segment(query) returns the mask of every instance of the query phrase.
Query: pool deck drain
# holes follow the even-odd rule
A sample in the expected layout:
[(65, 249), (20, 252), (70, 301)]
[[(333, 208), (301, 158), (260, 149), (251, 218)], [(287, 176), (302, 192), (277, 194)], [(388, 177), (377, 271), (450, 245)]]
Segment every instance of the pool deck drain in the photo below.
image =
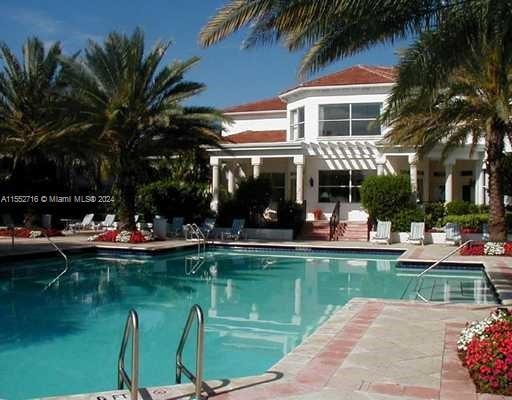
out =
[[(355, 298), (337, 311), (309, 337), (264, 374), (250, 377), (208, 381), (208, 398), (218, 400), (263, 400), (278, 399), (299, 400), (322, 399), (364, 400), (423, 399), (456, 400), (512, 399), (512, 397), (478, 394), (466, 370), (461, 364), (456, 352), (456, 339), (465, 322), (485, 317), (495, 307), (478, 305), (426, 304), (413, 302)], [(189, 384), (141, 389), (139, 398), (145, 400), (192, 399), (193, 387)], [(82, 395), (53, 397), (51, 400), (130, 400), (126, 390)]]

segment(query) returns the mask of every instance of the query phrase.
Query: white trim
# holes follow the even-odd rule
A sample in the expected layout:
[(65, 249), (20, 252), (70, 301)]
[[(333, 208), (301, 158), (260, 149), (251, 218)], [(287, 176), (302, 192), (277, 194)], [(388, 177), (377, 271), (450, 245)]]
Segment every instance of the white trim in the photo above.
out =
[(378, 88), (383, 87), (390, 87), (395, 85), (397, 83), (374, 83), (372, 84), (360, 84), (338, 85), (334, 85), (324, 86), (320, 85), (316, 86), (299, 86), (291, 89), (287, 91), (281, 93), (278, 97), (284, 101), (287, 97), (302, 91), (323, 90), (351, 89), (356, 88), (369, 88), (374, 87)]
[(268, 114), (272, 114), (281, 113), (286, 114), (287, 110), (286, 109), (282, 109), (280, 110), (272, 110), (252, 111), (248, 111), (228, 112), (223, 112), (223, 114), (228, 115), (240, 116), (241, 115), (251, 115)]

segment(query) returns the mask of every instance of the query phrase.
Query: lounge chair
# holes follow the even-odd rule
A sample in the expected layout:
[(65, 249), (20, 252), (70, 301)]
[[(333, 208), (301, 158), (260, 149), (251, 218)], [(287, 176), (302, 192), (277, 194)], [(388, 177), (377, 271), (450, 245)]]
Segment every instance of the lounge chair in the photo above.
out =
[(222, 240), (228, 239), (239, 240), (245, 225), (245, 219), (234, 219), (233, 222), (230, 232), (222, 232), (221, 237)]
[(107, 214), (105, 217), (104, 221), (103, 221), (96, 225), (96, 228), (99, 229), (103, 229), (114, 228), (115, 226), (114, 222), (115, 220), (115, 214)]
[(67, 226), (67, 229), (72, 230), (80, 230), (91, 229), (95, 227), (95, 225), (93, 221), (94, 215), (93, 213), (89, 213), (91, 214), (86, 214), (81, 222), (72, 223)]
[(445, 226), (445, 231), (446, 237), (445, 239), (447, 243), (456, 245), (461, 243), (462, 239), (459, 224), (455, 223), (447, 223)]
[(214, 218), (206, 218), (203, 223), (199, 228), (205, 237), (206, 238), (208, 238), (212, 232), (215, 227), (216, 221), (216, 219)]
[(390, 244), (391, 240), (391, 221), (378, 221), (376, 233), (372, 240), (374, 242)]
[(171, 236), (176, 237), (184, 235), (183, 234), (184, 217), (174, 217), (171, 223), (168, 227), (168, 234)]
[(15, 224), (13, 220), (11, 215), (7, 213), (1, 214), (2, 226), (4, 226), (8, 229), (13, 229), (15, 228)]
[(415, 243), (423, 245), (424, 244), (425, 234), (425, 223), (423, 222), (412, 222), (410, 231), (408, 241), (409, 242)]
[(482, 240), (487, 241), (489, 240), (490, 236), (489, 231), (488, 224), (482, 224)]

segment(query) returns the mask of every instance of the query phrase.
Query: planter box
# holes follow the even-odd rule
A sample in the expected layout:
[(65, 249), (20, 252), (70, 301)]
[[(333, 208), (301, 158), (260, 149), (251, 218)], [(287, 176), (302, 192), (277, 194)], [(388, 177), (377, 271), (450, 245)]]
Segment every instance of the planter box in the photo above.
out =
[[(293, 229), (277, 229), (255, 228), (244, 228), (241, 237), (245, 239), (261, 239), (270, 240), (289, 241), (293, 240)], [(212, 232), (212, 237), (216, 238), (220, 238), (222, 232), (230, 232), (231, 228), (215, 228)]]

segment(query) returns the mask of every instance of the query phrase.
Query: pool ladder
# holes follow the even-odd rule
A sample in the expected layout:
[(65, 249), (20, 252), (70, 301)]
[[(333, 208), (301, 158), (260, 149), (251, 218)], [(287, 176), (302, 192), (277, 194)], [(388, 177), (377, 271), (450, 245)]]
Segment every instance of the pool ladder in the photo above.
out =
[[(181, 383), (183, 373), (195, 386), (195, 400), (202, 400), (203, 376), (204, 342), (204, 315), (200, 306), (195, 304), (190, 310), (187, 320), (182, 333), (176, 354), (176, 385)], [(139, 325), (137, 312), (133, 309), (129, 311), (125, 327), (118, 359), (118, 389), (122, 390), (125, 386), (130, 392), (130, 396), (131, 400), (138, 400), (139, 368)], [(191, 372), (185, 365), (183, 361), (183, 351), (190, 333), (194, 320), (197, 320), (196, 355), (196, 360), (195, 373)], [(131, 374), (131, 379), (125, 369), (125, 357), (128, 344), (130, 337), (132, 338), (131, 355)]]
[(43, 292), (45, 291), (61, 278), (69, 269), (69, 259), (67, 255), (54, 243), (47, 234), (43, 231), (45, 236), (49, 242), (55, 249), (63, 258), (65, 261), (65, 268), (53, 279), (47, 284), (43, 290)]
[(186, 227), (191, 236), (197, 240), (197, 256), (199, 257), (203, 256), (206, 251), (206, 248), (207, 240), (205, 236), (197, 224), (193, 223), (192, 224), (188, 224)]
[[(475, 240), (468, 240), (446, 255), (437, 260), (436, 262), (412, 278), (402, 296), (403, 299), (406, 294), (407, 290), (413, 279), (417, 280), (416, 281), (416, 285), (414, 290), (416, 291), (416, 299), (419, 298), (424, 302), (429, 303), (430, 301), (421, 294), (421, 290), (423, 286), (423, 279), (424, 275), (439, 265), (461, 249)], [(433, 293), (434, 288), (432, 288), (431, 298)]]

